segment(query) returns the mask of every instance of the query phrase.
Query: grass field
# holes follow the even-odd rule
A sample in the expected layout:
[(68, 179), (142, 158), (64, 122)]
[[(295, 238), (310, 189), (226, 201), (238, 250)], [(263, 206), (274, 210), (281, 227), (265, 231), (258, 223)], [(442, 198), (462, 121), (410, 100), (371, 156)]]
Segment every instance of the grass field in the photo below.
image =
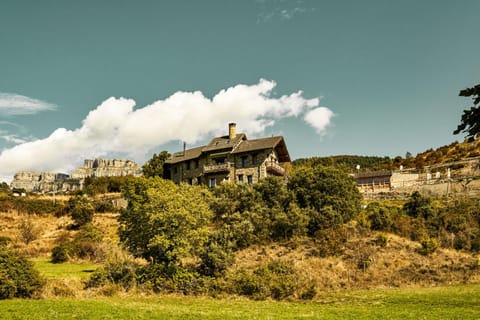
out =
[(321, 294), (317, 302), (284, 302), (217, 299), (196, 297), (158, 297), (138, 298), (140, 297), (81, 299), (11, 300), (0, 301), (0, 319), (171, 319), (403, 319), (480, 319), (480, 285), (450, 286), (449, 287), (348, 291)]
[(35, 267), (45, 278), (50, 279), (70, 279), (75, 278), (80, 279), (84, 279), (88, 278), (93, 271), (100, 266), (97, 264), (87, 262), (83, 263), (72, 263), (68, 262), (59, 264), (55, 264), (51, 263), (48, 259), (42, 258), (44, 259), (32, 259), (32, 261), (35, 265)]

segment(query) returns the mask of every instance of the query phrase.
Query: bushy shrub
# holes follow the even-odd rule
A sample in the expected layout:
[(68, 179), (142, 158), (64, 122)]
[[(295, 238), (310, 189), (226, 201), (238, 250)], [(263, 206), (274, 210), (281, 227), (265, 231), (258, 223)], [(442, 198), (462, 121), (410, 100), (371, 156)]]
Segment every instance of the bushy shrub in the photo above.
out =
[(69, 258), (73, 251), (72, 246), (70, 243), (63, 243), (56, 246), (52, 249), (51, 258), (51, 262), (54, 263), (62, 263), (68, 261)]
[(175, 264), (151, 263), (138, 269), (137, 276), (138, 284), (155, 292), (174, 293), (179, 293), (187, 295), (190, 294), (197, 294), (202, 293), (205, 289), (204, 279), (196, 272)]
[(112, 202), (104, 200), (97, 200), (93, 202), (94, 210), (96, 212), (100, 213), (113, 212), (117, 212), (118, 210), (112, 203)]
[(44, 282), (38, 272), (34, 269), (33, 264), (20, 254), (0, 247), (0, 299), (19, 298), (30, 298), (35, 296), (42, 289)]
[(296, 291), (299, 287), (297, 274), (292, 264), (287, 262), (279, 261), (274, 261), (266, 265), (259, 267), (252, 272), (242, 269), (237, 272), (230, 281), (232, 286), (233, 293), (246, 296), (254, 299), (261, 300), (268, 298), (272, 298), (278, 300), (284, 299), (294, 295)]
[(104, 266), (97, 269), (90, 277), (86, 285), (87, 288), (97, 287), (101, 287), (110, 284), (114, 284), (118, 285), (124, 289), (129, 290), (137, 284), (137, 271), (139, 267), (134, 261), (127, 259), (120, 260), (112, 261), (107, 262)]
[(340, 255), (347, 240), (347, 237), (345, 229), (343, 226), (337, 226), (337, 227), (326, 229), (320, 230), (316, 232), (314, 240), (316, 245), (316, 250), (315, 254), (321, 257), (336, 256)]
[(223, 245), (215, 240), (211, 240), (204, 248), (202, 253), (200, 254), (201, 264), (199, 269), (201, 273), (206, 276), (214, 277), (218, 277), (223, 275), (229, 266), (233, 264), (234, 260), (234, 257), (228, 245)]
[(75, 224), (79, 227), (91, 222), (92, 222), (94, 214), (94, 208), (90, 201), (85, 197), (74, 197), (69, 200), (68, 207), (69, 212)]
[(431, 254), (435, 252), (437, 250), (438, 244), (436, 240), (437, 239), (428, 238), (421, 240), (421, 247), (416, 251), (419, 253), (426, 256)]
[(102, 260), (105, 256), (105, 253), (102, 246), (102, 234), (99, 229), (90, 224), (82, 226), (71, 242), (65, 239), (52, 249), (51, 261), (54, 263), (61, 263), (66, 261), (71, 258), (75, 258), (86, 259), (94, 261)]

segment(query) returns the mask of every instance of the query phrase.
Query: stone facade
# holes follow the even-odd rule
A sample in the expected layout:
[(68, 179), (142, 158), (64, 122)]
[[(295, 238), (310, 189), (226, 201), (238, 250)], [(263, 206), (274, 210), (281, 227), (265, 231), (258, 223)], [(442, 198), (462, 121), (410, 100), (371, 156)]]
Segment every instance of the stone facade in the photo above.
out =
[(286, 176), (284, 165), (291, 161), (283, 137), (279, 136), (252, 140), (248, 140), (245, 134), (236, 134), (235, 124), (230, 124), (227, 136), (213, 138), (208, 145), (174, 153), (165, 163), (166, 177), (177, 183), (204, 184), (212, 187), (224, 181), (230, 181), (253, 184), (269, 175)]
[(85, 178), (90, 177), (124, 176), (129, 175), (138, 176), (142, 175), (142, 171), (141, 167), (131, 160), (103, 159), (97, 159), (93, 160), (85, 160), (84, 165), (78, 168), (70, 175), (61, 173), (22, 171), (16, 173), (10, 187), (14, 189), (23, 189), (27, 192), (50, 193), (65, 193), (72, 192), (83, 189)]

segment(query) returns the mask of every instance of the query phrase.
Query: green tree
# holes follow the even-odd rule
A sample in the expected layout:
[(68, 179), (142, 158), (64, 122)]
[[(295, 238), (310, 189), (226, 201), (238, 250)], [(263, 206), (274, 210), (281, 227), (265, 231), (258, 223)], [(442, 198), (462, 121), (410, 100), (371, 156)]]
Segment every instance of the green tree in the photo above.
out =
[(182, 259), (187, 257), (198, 256), (200, 250), (208, 239), (209, 227), (213, 215), (207, 203), (209, 195), (208, 190), (198, 186), (192, 186), (184, 184), (177, 185), (171, 181), (156, 177), (148, 178), (131, 179), (124, 188), (124, 195), (129, 202), (127, 207), (121, 214), (119, 218), (120, 225), (119, 232), (121, 240), (133, 255), (142, 257), (155, 263), (172, 264), (181, 265)]
[(168, 152), (167, 151), (163, 151), (158, 154), (154, 154), (152, 158), (145, 163), (142, 167), (143, 171), (143, 175), (146, 177), (163, 177), (163, 168), (165, 161), (169, 156)]
[(291, 176), (288, 183), (288, 189), (294, 193), (298, 206), (306, 211), (310, 217), (308, 228), (309, 234), (313, 234), (318, 230), (335, 226), (347, 222), (359, 213), (362, 198), (355, 183), (354, 179), (343, 170), (337, 168), (317, 166), (318, 167), (306, 167), (298, 168)]
[(473, 106), (468, 110), (464, 110), (461, 118), (461, 122), (458, 126), (454, 133), (454, 134), (465, 133), (468, 140), (472, 140), (476, 139), (480, 132), (480, 83), (471, 88), (468, 88), (460, 91), (459, 96), (468, 97), (472, 97), (473, 101)]
[(0, 247), (0, 299), (19, 298), (28, 298), (32, 297), (40, 291), (44, 284), (44, 282), (37, 270), (34, 269), (33, 263), (29, 261), (22, 255), (16, 252)]
[(417, 217), (421, 217), (427, 219), (431, 217), (434, 213), (434, 209), (431, 198), (422, 195), (417, 191), (413, 192), (408, 201), (404, 204), (403, 208), (409, 216), (416, 218)]
[(85, 197), (81, 196), (71, 197), (67, 206), (67, 210), (75, 223), (77, 227), (85, 225), (93, 221), (94, 211), (94, 207), (90, 201)]
[(10, 192), (10, 188), (8, 184), (5, 182), (1, 182), (0, 185), (0, 193), (8, 193)]

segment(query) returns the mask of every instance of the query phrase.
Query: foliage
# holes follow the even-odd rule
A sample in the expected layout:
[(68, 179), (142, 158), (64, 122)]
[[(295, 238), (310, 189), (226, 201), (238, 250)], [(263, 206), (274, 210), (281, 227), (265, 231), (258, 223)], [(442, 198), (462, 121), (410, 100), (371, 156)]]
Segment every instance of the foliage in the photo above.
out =
[(8, 250), (4, 248), (0, 248), (0, 299), (19, 298), (30, 298), (35, 296), (40, 291), (43, 286), (44, 282), (37, 271), (34, 268), (32, 263), (19, 253)]
[(93, 196), (95, 195), (109, 193), (121, 192), (122, 185), (124, 184), (126, 180), (132, 176), (112, 176), (110, 177), (86, 177), (84, 184), (85, 192), (89, 195)]
[(213, 196), (210, 203), (216, 222), (225, 241), (230, 242), (233, 249), (241, 249), (253, 244), (274, 241), (288, 240), (293, 237), (305, 235), (309, 217), (297, 205), (293, 195), (286, 187), (285, 182), (276, 177), (269, 177), (252, 186), (245, 184), (224, 183), (213, 189)]
[(223, 242), (212, 237), (204, 247), (200, 255), (201, 263), (199, 270), (199, 272), (203, 275), (211, 277), (218, 277), (223, 276), (229, 266), (233, 264), (234, 258), (232, 250), (228, 243)]
[(1, 182), (0, 185), (0, 193), (3, 193), (8, 194), (10, 192), (10, 188), (8, 184), (5, 182)]
[(67, 205), (66, 210), (70, 215), (74, 222), (78, 227), (85, 225), (92, 222), (94, 214), (94, 208), (92, 204), (88, 198), (81, 196), (77, 196), (70, 198)]
[(468, 110), (464, 110), (461, 118), (461, 122), (458, 126), (454, 133), (454, 134), (458, 134), (462, 132), (466, 134), (467, 139), (472, 140), (476, 139), (480, 132), (480, 84), (473, 87), (465, 89), (460, 91), (459, 96), (468, 97), (472, 97), (473, 102), (473, 106)]
[(15, 210), (19, 213), (30, 214), (36, 214), (40, 215), (47, 214), (58, 215), (65, 209), (62, 202), (43, 199), (39, 199), (32, 197), (26, 197), (0, 196), (0, 211), (5, 212), (10, 212)]
[(212, 213), (207, 203), (207, 192), (202, 187), (183, 184), (177, 185), (172, 182), (158, 178), (138, 178), (127, 184), (124, 190), (124, 195), (128, 202), (127, 208), (121, 212), (119, 219), (120, 225), (119, 232), (121, 241), (134, 256), (142, 257), (150, 261), (166, 263), (180, 263), (181, 259), (197, 255), (207, 240), (209, 231), (208, 226), (212, 217)]
[(276, 260), (266, 265), (259, 267), (252, 272), (242, 269), (237, 272), (231, 280), (233, 293), (253, 298), (258, 300), (262, 300), (268, 298), (272, 298), (276, 300), (281, 300), (293, 295), (299, 287), (298, 278), (292, 263)]
[(418, 191), (413, 192), (408, 201), (404, 204), (403, 208), (408, 215), (412, 217), (421, 217), (427, 219), (432, 216), (433, 216), (434, 212), (434, 208), (433, 207), (431, 198), (426, 196), (422, 196)]
[(429, 255), (436, 251), (436, 250), (438, 246), (437, 242), (435, 239), (427, 238), (428, 239), (423, 239), (421, 242), (421, 247), (417, 250), (420, 254), (425, 255)]
[(164, 172), (164, 165), (165, 161), (169, 156), (168, 152), (167, 151), (163, 151), (158, 154), (154, 154), (151, 159), (148, 160), (142, 167), (143, 171), (143, 175), (146, 177), (163, 177)]
[(19, 225), (19, 238), (27, 245), (38, 238), (41, 232), (41, 231), (37, 225), (36, 225), (31, 217), (27, 217), (29, 218), (22, 219)]
[(76, 258), (92, 260), (102, 260), (105, 254), (101, 245), (102, 239), (102, 232), (91, 224), (82, 225), (72, 241), (62, 241), (52, 249), (51, 263), (61, 263), (67, 261), (72, 258)]
[(313, 235), (318, 230), (331, 227), (345, 223), (349, 221), (357, 215), (360, 211), (361, 196), (358, 190), (354, 179), (348, 175), (345, 171), (335, 168), (323, 167), (302, 167), (295, 170), (288, 183), (288, 189), (293, 192), (296, 201), (299, 207), (307, 210), (309, 217), (308, 231), (309, 235)]
[(395, 162), (389, 157), (366, 156), (350, 155), (340, 155), (338, 156), (320, 157), (302, 158), (294, 160), (293, 165), (297, 167), (302, 166), (312, 167), (323, 166), (332, 166), (346, 169), (350, 172), (356, 172), (357, 165), (360, 166), (360, 171), (375, 171), (380, 170), (391, 169)]

